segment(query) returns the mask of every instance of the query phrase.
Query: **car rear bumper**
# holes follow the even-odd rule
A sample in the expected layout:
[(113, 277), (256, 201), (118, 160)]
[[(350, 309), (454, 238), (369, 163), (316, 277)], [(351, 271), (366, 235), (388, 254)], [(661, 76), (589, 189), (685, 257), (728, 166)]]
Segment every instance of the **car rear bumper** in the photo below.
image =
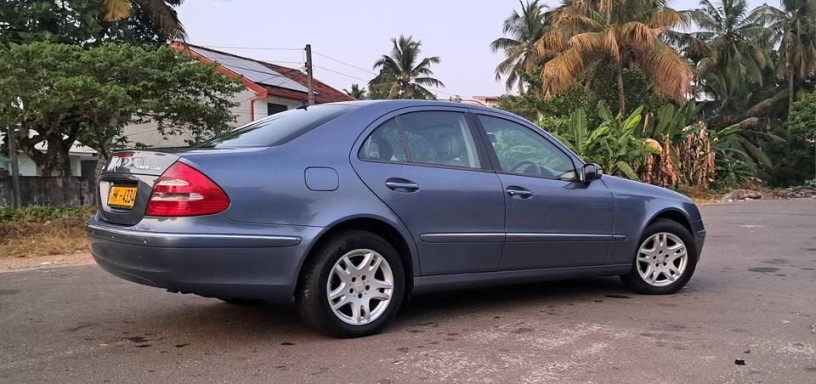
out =
[(316, 237), (320, 228), (308, 227), (290, 228), (290, 233), (272, 235), (252, 234), (218, 234), (155, 232), (131, 229), (109, 225), (94, 220), (86, 225), (91, 253), (98, 264), (113, 275), (137, 283), (166, 289), (173, 292), (192, 293), (204, 296), (227, 298), (246, 298), (276, 300), (289, 300), (293, 296), (299, 269), (308, 251), (304, 238), (309, 239)]

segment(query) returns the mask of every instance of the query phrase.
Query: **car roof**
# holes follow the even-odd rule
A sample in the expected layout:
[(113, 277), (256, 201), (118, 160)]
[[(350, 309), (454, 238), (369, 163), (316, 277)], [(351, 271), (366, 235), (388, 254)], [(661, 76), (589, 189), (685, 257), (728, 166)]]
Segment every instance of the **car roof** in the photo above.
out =
[(386, 106), (396, 109), (411, 107), (436, 106), (444, 106), (464, 108), (481, 111), (497, 113), (503, 114), (508, 116), (519, 117), (515, 115), (500, 109), (470, 104), (466, 104), (447, 101), (410, 99), (387, 99), (383, 100), (363, 100), (343, 102), (331, 103), (336, 104), (356, 106), (360, 108), (375, 106), (383, 107)]

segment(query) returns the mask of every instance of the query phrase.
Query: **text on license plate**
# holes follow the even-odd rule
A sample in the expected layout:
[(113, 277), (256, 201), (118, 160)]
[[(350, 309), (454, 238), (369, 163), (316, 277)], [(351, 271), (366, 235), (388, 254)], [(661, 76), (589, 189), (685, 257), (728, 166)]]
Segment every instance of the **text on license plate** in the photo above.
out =
[(137, 187), (133, 186), (113, 186), (108, 197), (108, 205), (115, 208), (120, 208), (131, 209), (134, 207), (137, 191)]

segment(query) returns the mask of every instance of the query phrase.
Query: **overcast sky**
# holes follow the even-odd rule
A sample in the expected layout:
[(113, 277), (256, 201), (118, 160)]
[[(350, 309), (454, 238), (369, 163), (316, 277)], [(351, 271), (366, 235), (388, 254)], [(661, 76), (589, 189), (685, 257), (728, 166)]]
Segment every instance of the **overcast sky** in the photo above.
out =
[[(353, 83), (364, 84), (373, 77), (372, 65), (382, 55), (391, 51), (390, 39), (401, 34), (412, 35), (423, 42), (422, 56), (440, 56), (443, 62), (432, 67), (437, 78), (445, 83), (446, 87), (435, 91), (441, 99), (456, 95), (466, 97), (504, 94), (504, 82), (495, 81), (494, 68), (502, 59), (501, 53), (491, 53), (489, 43), (501, 35), (502, 21), (520, 6), (518, 0), (401, 0), (308, 0), (290, 1), (268, 0), (186, 0), (179, 9), (180, 18), (187, 30), (190, 43), (217, 48), (241, 55), (294, 67), (302, 66), (305, 56), (302, 49), (307, 43), (312, 45), (316, 77), (339, 89), (347, 88)], [(670, 5), (677, 9), (696, 8), (697, 0), (675, 0)], [(762, 0), (748, 0), (751, 6), (762, 4)], [(555, 6), (558, 1), (546, 0), (545, 4)], [(328, 58), (362, 68), (357, 69)], [(778, 6), (778, 0), (770, 0), (770, 4)], [(240, 49), (236, 47), (247, 47), (256, 49)], [(288, 50), (266, 49), (283, 48)]]

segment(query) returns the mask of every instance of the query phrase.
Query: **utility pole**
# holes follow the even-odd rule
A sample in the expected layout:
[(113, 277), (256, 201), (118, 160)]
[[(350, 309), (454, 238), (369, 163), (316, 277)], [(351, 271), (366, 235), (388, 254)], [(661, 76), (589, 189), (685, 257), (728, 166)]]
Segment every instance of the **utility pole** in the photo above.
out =
[(14, 134), (14, 127), (8, 127), (7, 135), (9, 147), (9, 155), (11, 166), (13, 201), (12, 207), (17, 209), (22, 208), (20, 192), (20, 185), (18, 163), (16, 145), (16, 137)]
[(308, 105), (314, 105), (315, 103), (314, 95), (313, 78), (312, 52), (310, 43), (305, 46), (306, 56), (306, 65), (307, 77), (308, 99)]

